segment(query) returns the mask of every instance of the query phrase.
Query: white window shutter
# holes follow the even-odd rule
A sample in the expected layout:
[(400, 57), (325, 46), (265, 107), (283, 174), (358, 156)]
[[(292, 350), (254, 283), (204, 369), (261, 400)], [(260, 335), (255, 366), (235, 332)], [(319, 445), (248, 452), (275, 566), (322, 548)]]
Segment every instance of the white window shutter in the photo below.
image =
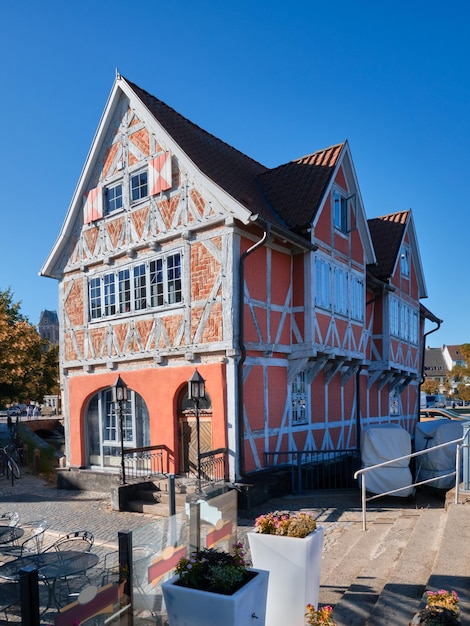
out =
[(172, 187), (171, 155), (169, 151), (158, 155), (149, 162), (149, 183), (150, 195), (155, 195)]
[(98, 186), (88, 191), (84, 196), (84, 223), (86, 224), (99, 219), (103, 217), (103, 205), (102, 190), (100, 186)]

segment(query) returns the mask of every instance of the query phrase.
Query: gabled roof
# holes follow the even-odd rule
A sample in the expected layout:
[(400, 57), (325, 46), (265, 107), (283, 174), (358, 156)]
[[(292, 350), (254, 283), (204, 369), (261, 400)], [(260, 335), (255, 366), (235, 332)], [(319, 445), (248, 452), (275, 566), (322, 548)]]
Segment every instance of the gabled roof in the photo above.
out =
[(267, 199), (271, 205), (277, 210), (292, 229), (299, 230), (311, 225), (312, 221), (335, 171), (345, 144), (341, 143), (319, 151), (262, 173), (259, 178)]
[(377, 259), (376, 265), (372, 265), (368, 268), (375, 277), (386, 282), (392, 277), (400, 258), (401, 248), (406, 230), (409, 234), (410, 246), (416, 271), (420, 298), (428, 297), (424, 280), (424, 276), (411, 210), (407, 210), (367, 220)]

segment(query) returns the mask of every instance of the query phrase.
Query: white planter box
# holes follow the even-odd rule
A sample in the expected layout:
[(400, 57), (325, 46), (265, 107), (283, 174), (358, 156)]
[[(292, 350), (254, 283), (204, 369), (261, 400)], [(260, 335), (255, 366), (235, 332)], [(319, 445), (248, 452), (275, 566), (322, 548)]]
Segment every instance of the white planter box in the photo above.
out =
[(162, 589), (167, 613), (170, 626), (266, 626), (266, 599), (268, 583), (268, 572), (251, 569), (258, 574), (239, 590), (230, 596), (178, 586), (173, 583), (179, 579), (177, 575), (162, 584)]
[(320, 583), (322, 553), (324, 533), (324, 528), (320, 526), (313, 532), (305, 538), (300, 538), (254, 533), (248, 533), (252, 561), (253, 567), (269, 571), (268, 595), (267, 599), (266, 622), (269, 626), (304, 626), (306, 607), (309, 603), (317, 607)]

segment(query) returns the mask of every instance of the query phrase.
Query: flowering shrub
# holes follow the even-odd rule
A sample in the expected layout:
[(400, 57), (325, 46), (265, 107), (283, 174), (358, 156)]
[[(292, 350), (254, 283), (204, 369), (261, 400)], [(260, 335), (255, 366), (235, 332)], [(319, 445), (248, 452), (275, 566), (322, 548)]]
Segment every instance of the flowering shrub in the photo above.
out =
[(336, 626), (336, 623), (331, 616), (333, 609), (331, 606), (326, 606), (316, 609), (312, 604), (308, 604), (306, 608), (307, 610), (305, 616), (307, 619), (307, 626)]
[(231, 595), (252, 578), (254, 574), (248, 570), (248, 564), (245, 560), (245, 553), (241, 542), (233, 545), (234, 554), (218, 551), (214, 549), (203, 549), (192, 553), (190, 557), (184, 557), (180, 559), (175, 569), (179, 579), (175, 584), (196, 589), (227, 595)]
[(425, 625), (428, 626), (457, 626), (461, 623), (459, 616), (460, 612), (459, 605), (459, 597), (455, 591), (438, 590), (437, 592), (427, 591), (427, 604), (413, 619), (410, 623), (411, 626)]
[(459, 598), (457, 594), (454, 590), (450, 591), (442, 590), (436, 591), (438, 592), (427, 591), (427, 607), (435, 607), (444, 608), (449, 610), (458, 616), (460, 612), (459, 605)]
[(304, 512), (296, 513), (292, 513), (285, 511), (276, 511), (258, 517), (255, 521), (255, 528), (257, 533), (280, 535), (294, 537), (303, 538), (315, 530), (317, 525), (313, 516)]

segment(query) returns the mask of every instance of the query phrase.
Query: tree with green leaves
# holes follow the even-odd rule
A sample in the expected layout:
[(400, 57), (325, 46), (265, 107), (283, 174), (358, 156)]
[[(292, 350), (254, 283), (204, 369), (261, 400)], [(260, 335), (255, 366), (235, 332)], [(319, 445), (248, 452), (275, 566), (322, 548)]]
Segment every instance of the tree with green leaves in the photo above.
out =
[(455, 365), (452, 369), (448, 377), (449, 380), (453, 387), (456, 385), (457, 394), (459, 398), (466, 401), (470, 401), (470, 344), (462, 344), (460, 347), (460, 353), (465, 361), (465, 365)]
[(42, 339), (35, 326), (31, 325), (26, 317), (21, 314), (20, 302), (14, 302), (12, 292), (10, 288), (4, 291), (0, 291), (0, 404), (7, 404), (29, 400), (34, 400), (41, 402), (44, 395), (58, 393), (58, 351), (57, 346), (52, 346), (49, 341)]

